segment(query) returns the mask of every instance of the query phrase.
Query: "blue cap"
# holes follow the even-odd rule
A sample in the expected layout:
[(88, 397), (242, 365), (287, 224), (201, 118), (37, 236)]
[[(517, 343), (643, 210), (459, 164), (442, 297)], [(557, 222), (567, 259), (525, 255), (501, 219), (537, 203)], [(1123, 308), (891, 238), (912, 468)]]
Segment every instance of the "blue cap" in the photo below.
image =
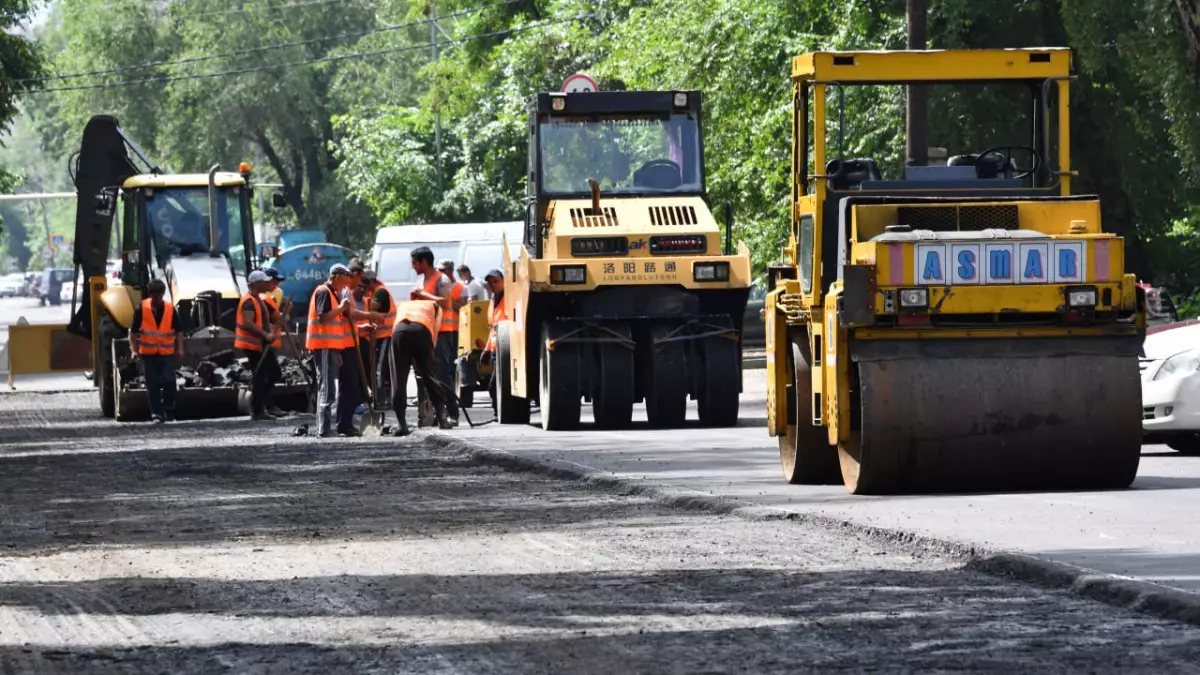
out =
[(493, 269), (487, 273), (484, 278), (486, 282), (486, 280), (492, 277), (495, 277), (500, 279), (504, 279), (504, 273), (499, 269)]
[(267, 267), (262, 270), (266, 275), (268, 279), (281, 281), (285, 280), (284, 275), (279, 271), (273, 267)]

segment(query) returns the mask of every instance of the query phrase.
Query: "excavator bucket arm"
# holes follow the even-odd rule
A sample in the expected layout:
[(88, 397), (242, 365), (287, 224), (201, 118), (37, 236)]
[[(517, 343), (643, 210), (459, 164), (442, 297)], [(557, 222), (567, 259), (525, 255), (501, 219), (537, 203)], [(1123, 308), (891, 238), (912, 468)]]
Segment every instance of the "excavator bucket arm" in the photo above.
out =
[(68, 326), (68, 331), (90, 340), (92, 302), (88, 278), (105, 274), (118, 190), (126, 179), (139, 173), (127, 152), (128, 141), (114, 117), (105, 115), (93, 116), (85, 128), (73, 178), (77, 196), (77, 204), (73, 260), (81, 292), (80, 301)]

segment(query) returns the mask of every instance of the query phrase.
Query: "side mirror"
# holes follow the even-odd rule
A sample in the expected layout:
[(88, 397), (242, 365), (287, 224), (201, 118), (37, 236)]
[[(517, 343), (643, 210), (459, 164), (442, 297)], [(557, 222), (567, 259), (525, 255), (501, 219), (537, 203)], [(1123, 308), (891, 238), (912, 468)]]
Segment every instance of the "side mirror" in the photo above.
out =
[(285, 194), (277, 191), (272, 196), (272, 205), (277, 208), (282, 208), (288, 206), (287, 200)]

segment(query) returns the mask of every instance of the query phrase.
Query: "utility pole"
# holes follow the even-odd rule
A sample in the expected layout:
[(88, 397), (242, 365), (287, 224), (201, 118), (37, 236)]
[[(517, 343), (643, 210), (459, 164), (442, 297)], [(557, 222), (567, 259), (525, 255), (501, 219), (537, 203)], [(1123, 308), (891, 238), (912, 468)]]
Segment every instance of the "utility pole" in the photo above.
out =
[[(927, 90), (925, 86), (915, 86), (907, 86), (906, 117), (907, 164), (911, 166), (924, 166), (928, 164), (927, 111)], [(907, 50), (922, 50), (927, 48), (927, 0), (907, 0)]]
[[(436, 95), (433, 103), (435, 115), (435, 147), (437, 163), (438, 183), (439, 193), (444, 193), (442, 165), (441, 130), (441, 114)], [(435, 65), (439, 59), (438, 46), (438, 30), (436, 0), (430, 0), (430, 34), (432, 61)]]

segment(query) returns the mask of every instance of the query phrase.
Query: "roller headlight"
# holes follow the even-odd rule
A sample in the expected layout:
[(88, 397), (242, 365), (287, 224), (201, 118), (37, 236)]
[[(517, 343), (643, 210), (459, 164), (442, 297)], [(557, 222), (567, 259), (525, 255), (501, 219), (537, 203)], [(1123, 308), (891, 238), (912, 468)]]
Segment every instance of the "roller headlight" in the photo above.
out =
[(1177, 354), (1167, 359), (1154, 375), (1153, 380), (1157, 380), (1164, 379), (1175, 376), (1181, 376), (1196, 372), (1200, 367), (1200, 351), (1193, 350)]
[(1066, 288), (1067, 303), (1068, 309), (1091, 309), (1095, 307), (1097, 303), (1097, 288), (1090, 286), (1070, 286)]
[(928, 290), (923, 288), (908, 288), (899, 290), (900, 306), (905, 309), (918, 309), (928, 307)]
[(705, 282), (728, 281), (730, 270), (728, 262), (716, 262), (712, 263), (695, 263), (693, 267), (694, 276), (694, 280), (698, 282)]
[(550, 279), (552, 284), (582, 284), (586, 283), (586, 266), (581, 265), (577, 266), (551, 266), (550, 273)]

